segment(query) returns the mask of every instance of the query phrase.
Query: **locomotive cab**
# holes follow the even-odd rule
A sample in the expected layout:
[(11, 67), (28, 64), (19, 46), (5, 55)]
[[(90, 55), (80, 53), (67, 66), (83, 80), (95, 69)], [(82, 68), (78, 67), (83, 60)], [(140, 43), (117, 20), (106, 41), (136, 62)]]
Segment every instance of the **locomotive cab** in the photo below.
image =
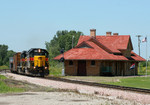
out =
[(30, 49), (27, 54), (27, 58), (28, 68), (30, 68), (30, 72), (31, 70), (33, 74), (40, 74), (40, 76), (48, 75), (49, 74), (49, 70), (48, 57), (49, 54), (48, 53), (45, 49), (35, 48), (37, 49)]
[(27, 51), (23, 51), (21, 54), (20, 65), (22, 66), (20, 67), (22, 72), (25, 72), (26, 67), (27, 63), (27, 58), (26, 60), (27, 56)]

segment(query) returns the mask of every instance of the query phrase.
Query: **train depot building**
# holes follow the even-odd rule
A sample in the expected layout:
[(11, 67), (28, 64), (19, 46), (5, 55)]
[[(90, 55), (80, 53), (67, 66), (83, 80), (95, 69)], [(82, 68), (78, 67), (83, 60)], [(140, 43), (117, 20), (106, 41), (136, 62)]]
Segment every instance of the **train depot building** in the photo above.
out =
[[(65, 68), (65, 75), (82, 76), (105, 76), (109, 75), (116, 76), (120, 76), (137, 75), (138, 73), (138, 63), (142, 61), (145, 61), (145, 59), (141, 57), (132, 51), (133, 49), (132, 43), (130, 35), (120, 35), (117, 33), (113, 33), (113, 36), (111, 32), (106, 32), (106, 35), (96, 35), (96, 29), (91, 29), (90, 32), (90, 36), (80, 36), (80, 37), (76, 46), (73, 48), (69, 50), (64, 53), (64, 57), (65, 61), (64, 60)], [(61, 54), (54, 58), (54, 60), (59, 60), (63, 55)]]

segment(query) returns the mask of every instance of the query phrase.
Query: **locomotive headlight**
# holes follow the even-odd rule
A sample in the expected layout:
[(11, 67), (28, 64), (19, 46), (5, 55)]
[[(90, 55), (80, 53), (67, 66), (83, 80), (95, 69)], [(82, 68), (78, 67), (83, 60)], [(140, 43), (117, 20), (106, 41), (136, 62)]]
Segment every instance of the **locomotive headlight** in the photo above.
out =
[(35, 69), (37, 67), (32, 67)]
[(38, 49), (39, 54), (41, 51), (41, 49)]
[(47, 69), (47, 67), (44, 68)]

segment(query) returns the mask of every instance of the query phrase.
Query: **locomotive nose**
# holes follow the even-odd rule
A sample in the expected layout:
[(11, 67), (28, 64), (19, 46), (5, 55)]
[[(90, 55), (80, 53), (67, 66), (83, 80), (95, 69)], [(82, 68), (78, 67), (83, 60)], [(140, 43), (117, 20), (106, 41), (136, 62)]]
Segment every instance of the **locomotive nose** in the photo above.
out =
[(35, 61), (34, 66), (42, 67), (45, 66), (45, 56), (34, 56)]
[(38, 58), (39, 64), (38, 66), (41, 67), (43, 66), (43, 62), (42, 57), (40, 57)]

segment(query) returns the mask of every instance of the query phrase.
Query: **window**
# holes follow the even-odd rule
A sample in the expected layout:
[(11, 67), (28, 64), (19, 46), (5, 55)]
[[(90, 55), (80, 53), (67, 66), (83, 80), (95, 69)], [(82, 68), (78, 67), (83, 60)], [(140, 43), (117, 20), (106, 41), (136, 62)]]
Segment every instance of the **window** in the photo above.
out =
[(73, 61), (69, 61), (69, 65), (73, 65)]
[(92, 67), (93, 66), (95, 65), (95, 61), (93, 59), (91, 62)]

